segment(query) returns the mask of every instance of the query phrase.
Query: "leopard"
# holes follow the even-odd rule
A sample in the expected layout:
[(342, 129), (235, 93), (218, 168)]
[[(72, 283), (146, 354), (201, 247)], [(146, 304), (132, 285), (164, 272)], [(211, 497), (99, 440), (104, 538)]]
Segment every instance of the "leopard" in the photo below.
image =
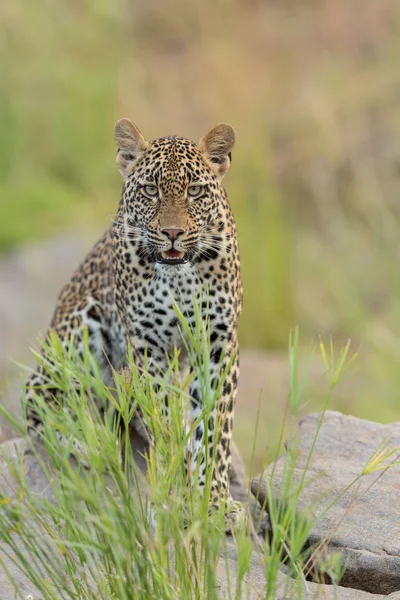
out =
[[(188, 369), (188, 355), (176, 310), (177, 305), (191, 328), (195, 327), (194, 300), (198, 299), (202, 319), (209, 324), (209, 352), (210, 386), (220, 394), (206, 426), (201, 418), (204, 390), (198, 374), (193, 373), (188, 388), (191, 422), (196, 424), (192, 433), (190, 465), (191, 472), (198, 468), (198, 486), (204, 489), (206, 478), (205, 447), (215, 461), (211, 477), (210, 506), (224, 509), (230, 520), (236, 521), (243, 516), (243, 507), (232, 499), (229, 482), (233, 422), (239, 375), (238, 327), (243, 295), (237, 232), (234, 218), (222, 180), (230, 168), (236, 135), (232, 125), (220, 122), (197, 142), (173, 135), (147, 141), (130, 119), (121, 119), (115, 124), (114, 137), (117, 148), (116, 162), (123, 179), (122, 193), (116, 215), (111, 224), (83, 261), (59, 295), (49, 329), (54, 332), (66, 347), (73, 338), (77, 344), (83, 344), (85, 331), (105, 382), (112, 381), (114, 371), (125, 371), (128, 344), (132, 350), (135, 366), (154, 376), (167, 371), (171, 355), (178, 350), (180, 370)], [(39, 363), (26, 383), (25, 400), (28, 436), (34, 440), (44, 436), (44, 425), (35, 406), (37, 394), (50, 404), (54, 399), (54, 391), (46, 383), (45, 367)]]

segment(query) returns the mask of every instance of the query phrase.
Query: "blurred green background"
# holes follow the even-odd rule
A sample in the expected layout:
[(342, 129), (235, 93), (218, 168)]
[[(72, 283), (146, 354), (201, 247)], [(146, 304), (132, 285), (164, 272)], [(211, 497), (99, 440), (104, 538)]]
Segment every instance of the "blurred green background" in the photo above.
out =
[[(230, 121), (238, 133), (232, 168), (225, 181), (238, 224), (245, 294), (245, 305), (240, 332), (245, 370), (235, 434), (248, 460), (258, 398), (259, 374), (265, 375), (259, 454), (264, 443), (276, 444), (286, 394), (287, 366), (286, 348), (290, 329), (299, 324), (304, 354), (331, 335), (337, 347), (351, 337), (353, 349), (361, 352), (347, 379), (333, 399), (330, 407), (380, 421), (400, 420), (400, 281), (399, 274), (400, 242), (400, 5), (398, 0), (334, 0), (206, 0), (197, 3), (180, 0), (114, 2), (102, 0), (16, 0), (0, 7), (1, 37), (0, 116), (0, 261), (21, 246), (72, 231), (91, 238), (107, 226), (120, 198), (121, 180), (116, 168), (112, 128), (118, 117), (129, 116), (149, 139), (173, 133), (197, 140), (217, 121)], [(305, 391), (306, 412), (321, 405), (320, 370), (318, 366), (311, 386)]]

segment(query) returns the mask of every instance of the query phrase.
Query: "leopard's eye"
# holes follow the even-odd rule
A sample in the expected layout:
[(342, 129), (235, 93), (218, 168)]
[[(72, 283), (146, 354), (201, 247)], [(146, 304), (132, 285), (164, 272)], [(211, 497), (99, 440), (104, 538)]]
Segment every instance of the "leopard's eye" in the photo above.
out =
[(202, 186), (198, 185), (193, 185), (188, 187), (188, 195), (191, 199), (195, 199), (200, 197), (203, 193), (204, 192), (204, 188)]
[(142, 188), (142, 193), (143, 191), (144, 195), (151, 199), (154, 199), (158, 197), (158, 190), (157, 186), (151, 185), (144, 185)]

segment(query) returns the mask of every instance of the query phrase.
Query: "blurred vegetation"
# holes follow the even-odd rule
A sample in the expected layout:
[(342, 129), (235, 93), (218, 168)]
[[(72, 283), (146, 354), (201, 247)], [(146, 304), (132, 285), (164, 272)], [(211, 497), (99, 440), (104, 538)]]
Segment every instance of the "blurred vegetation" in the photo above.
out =
[(399, 417), (400, 360), (400, 284), (399, 269), (400, 209), (398, 198), (400, 171), (400, 69), (400, 6), (396, 0), (363, 3), (358, 0), (311, 1), (224, 0), (189, 3), (182, 0), (114, 2), (87, 0), (80, 2), (17, 0), (0, 8), (2, 57), (0, 84), (0, 249), (4, 252), (19, 244), (67, 229), (104, 228), (118, 203), (121, 185), (114, 163), (113, 122), (128, 115), (150, 139), (173, 132), (197, 140), (217, 121), (229, 121), (237, 128), (237, 145), (226, 185), (238, 221), (245, 291), (245, 306), (241, 328), (242, 347), (286, 348), (289, 330), (298, 323), (304, 339), (330, 336), (340, 345), (348, 336), (363, 347), (358, 367), (365, 383), (360, 394), (341, 408), (362, 416), (385, 420)]

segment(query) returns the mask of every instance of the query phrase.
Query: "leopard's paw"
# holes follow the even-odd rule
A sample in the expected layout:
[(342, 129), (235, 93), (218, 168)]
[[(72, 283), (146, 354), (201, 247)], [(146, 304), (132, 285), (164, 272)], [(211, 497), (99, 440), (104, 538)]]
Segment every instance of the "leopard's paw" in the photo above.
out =
[(241, 503), (230, 498), (227, 502), (226, 506), (225, 515), (225, 531), (227, 534), (231, 534), (245, 526), (248, 520), (248, 514), (246, 506)]

